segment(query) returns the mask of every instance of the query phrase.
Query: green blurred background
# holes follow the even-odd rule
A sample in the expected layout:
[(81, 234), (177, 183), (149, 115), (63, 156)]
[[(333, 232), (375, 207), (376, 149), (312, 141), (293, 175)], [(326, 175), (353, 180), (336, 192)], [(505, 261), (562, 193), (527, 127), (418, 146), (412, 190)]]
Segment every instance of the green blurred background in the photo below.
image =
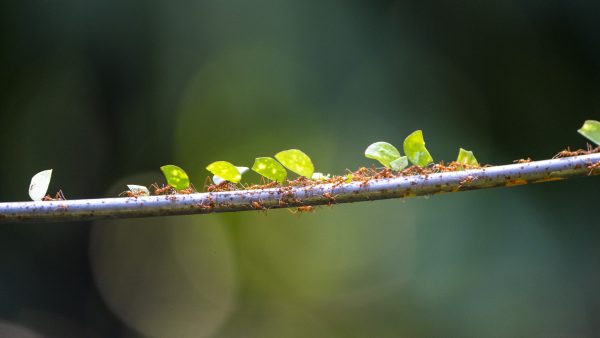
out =
[[(434, 160), (453, 160), (460, 146), (474, 151), (481, 163), (502, 164), (520, 158), (547, 159), (565, 147), (585, 148), (585, 140), (575, 132), (585, 119), (600, 119), (600, 3), (591, 1), (385, 1), (293, 0), (217, 1), (10, 0), (0, 5), (0, 201), (26, 200), (30, 177), (41, 169), (54, 168), (51, 192), (61, 189), (69, 199), (114, 196), (128, 183), (147, 184), (162, 180), (158, 166), (172, 162), (186, 169), (197, 186), (203, 186), (206, 164), (219, 159), (250, 167), (255, 156), (270, 156), (283, 149), (300, 148), (312, 157), (318, 171), (336, 173), (373, 163), (362, 156), (365, 146), (381, 139), (399, 145), (411, 131), (422, 128)], [(579, 337), (600, 335), (600, 229), (597, 215), (599, 179), (591, 178), (532, 186), (320, 208), (313, 214), (292, 215), (284, 210), (246, 213), (81, 223), (9, 225), (0, 226), (0, 337)]]

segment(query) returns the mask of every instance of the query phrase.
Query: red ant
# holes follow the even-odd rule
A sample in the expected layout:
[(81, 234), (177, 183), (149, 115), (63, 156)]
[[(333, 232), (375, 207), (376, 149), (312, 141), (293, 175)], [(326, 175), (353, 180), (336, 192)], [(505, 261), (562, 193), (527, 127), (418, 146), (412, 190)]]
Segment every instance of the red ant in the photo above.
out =
[(589, 170), (587, 175), (590, 176), (591, 176), (596, 169), (600, 168), (600, 161), (592, 164), (590, 164), (587, 167), (588, 171)]
[(289, 210), (292, 214), (308, 212), (314, 212), (315, 208), (312, 206), (300, 206), (296, 208), (296, 210), (287, 209)]
[[(570, 157), (575, 156), (588, 154), (590, 152), (580, 149), (572, 152), (568, 146), (566, 150), (561, 151), (554, 156), (553, 159), (566, 157)], [(589, 146), (588, 144), (588, 148), (590, 148)]]
[(328, 206), (332, 207), (330, 206), (335, 203), (335, 196), (332, 194), (328, 192), (325, 192), (323, 195), (323, 197), (328, 199)]
[(142, 196), (147, 196), (147, 195), (146, 191), (140, 190), (133, 191), (129, 190), (119, 193), (121, 194), (117, 195), (120, 197), (126, 196), (124, 197), (131, 197), (136, 198)]
[(186, 188), (178, 191), (179, 194), (192, 194), (197, 192), (197, 191), (192, 183)]
[(156, 195), (164, 195), (173, 194), (175, 191), (175, 189), (169, 185), (165, 185), (161, 188), (155, 183), (150, 186), (154, 189), (153, 194)]
[(66, 200), (66, 199), (61, 189), (55, 194), (54, 198), (49, 195), (44, 196), (42, 199), (42, 201), (57, 201)]
[(521, 159), (513, 161), (513, 163), (519, 163), (519, 164), (532, 162), (532, 159), (528, 157), (529, 158), (523, 159)]
[(256, 201), (252, 201), (251, 204), (252, 208), (256, 210), (260, 210), (265, 211), (267, 210), (261, 203)]
[(460, 188), (466, 184), (472, 183), (476, 178), (470, 175), (465, 178), (465, 179), (460, 182), (459, 183), (459, 188)]

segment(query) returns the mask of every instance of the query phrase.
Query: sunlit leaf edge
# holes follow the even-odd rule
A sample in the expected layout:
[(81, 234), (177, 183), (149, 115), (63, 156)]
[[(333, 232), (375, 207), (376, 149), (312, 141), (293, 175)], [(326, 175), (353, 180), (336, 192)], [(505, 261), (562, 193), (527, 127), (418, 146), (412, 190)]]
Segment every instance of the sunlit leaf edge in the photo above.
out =
[(365, 157), (376, 160), (386, 167), (390, 168), (390, 163), (397, 159), (401, 157), (401, 155), (397, 148), (388, 142), (379, 141), (371, 144), (365, 150)]
[(274, 157), (286, 168), (295, 173), (301, 176), (304, 176), (308, 178), (311, 178), (314, 171), (314, 165), (312, 161), (308, 155), (302, 151), (298, 149), (289, 149), (282, 151), (278, 152)]
[(190, 184), (189, 176), (187, 174), (183, 169), (175, 165), (164, 165), (160, 167), (160, 168), (163, 173), (168, 184), (177, 190), (180, 190), (188, 188)]
[[(273, 158), (269, 157), (257, 157), (251, 169), (260, 175), (265, 177), (268, 179), (282, 183), (284, 182), (287, 176), (287, 172), (283, 166)], [(266, 170), (270, 165), (272, 169), (271, 172), (267, 172)], [(261, 164), (265, 166), (266, 167), (261, 167)]]
[(578, 131), (579, 133), (597, 145), (600, 145), (600, 122), (595, 120), (586, 120), (583, 125)]
[(236, 166), (229, 162), (225, 161), (215, 161), (207, 166), (206, 169), (214, 175), (220, 178), (230, 182), (237, 183), (241, 181), (242, 175)]
[(433, 159), (425, 146), (426, 144), (423, 135), (422, 130), (416, 130), (405, 138), (403, 145), (405, 153), (411, 163), (418, 166), (423, 167), (431, 163), (433, 163)]
[(459, 148), (459, 154), (458, 154), (456, 162), (462, 164), (474, 166), (479, 166), (479, 164), (477, 160), (472, 151), (467, 150), (462, 148)]

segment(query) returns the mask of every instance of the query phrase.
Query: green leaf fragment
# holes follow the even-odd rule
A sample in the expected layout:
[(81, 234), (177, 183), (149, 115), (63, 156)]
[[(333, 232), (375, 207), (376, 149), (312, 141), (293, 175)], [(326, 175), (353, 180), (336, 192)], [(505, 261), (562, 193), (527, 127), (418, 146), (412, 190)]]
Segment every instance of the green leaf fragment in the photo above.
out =
[(144, 186), (138, 185), (127, 185), (128, 189), (137, 196), (149, 196), (150, 194), (150, 192), (148, 188)]
[(403, 156), (399, 158), (390, 162), (390, 165), (391, 169), (395, 171), (399, 171), (407, 167), (408, 165), (408, 160), (407, 156)]
[(164, 175), (166, 179), (168, 184), (177, 190), (180, 190), (188, 188), (190, 181), (188, 176), (184, 170), (177, 166), (173, 165), (165, 165), (160, 168)]
[(346, 179), (345, 182), (347, 183), (351, 183), (353, 180), (353, 174), (350, 173), (346, 175)]
[[(225, 181), (228, 181), (224, 179), (223, 178), (216, 175), (215, 176), (214, 174), (212, 179), (214, 184), (220, 184)], [(247, 167), (240, 167), (236, 166), (236, 168), (238, 171), (240, 175), (242, 175), (250, 169)]]
[(271, 180), (283, 183), (287, 176), (287, 172), (283, 166), (278, 162), (274, 159), (270, 157), (260, 157), (255, 159), (254, 166), (253, 164), (252, 170), (265, 177)]
[(386, 167), (391, 167), (390, 163), (395, 160), (401, 157), (400, 152), (392, 144), (385, 142), (376, 142), (367, 147), (365, 151), (365, 155), (367, 158), (374, 159), (378, 161)]
[(31, 182), (29, 188), (29, 194), (30, 198), (34, 201), (38, 201), (42, 200), (46, 193), (48, 189), (52, 174), (52, 169), (48, 169), (40, 172), (36, 174), (32, 177)]
[(583, 125), (578, 131), (579, 133), (593, 142), (597, 145), (600, 145), (600, 122), (595, 120), (586, 120)]
[(230, 163), (226, 161), (217, 161), (208, 165), (206, 168), (209, 171), (214, 175), (220, 178), (230, 182), (237, 183), (241, 180), (242, 176), (240, 172), (237, 167)]
[(314, 166), (310, 158), (303, 152), (297, 149), (291, 149), (289, 150), (281, 151), (275, 155), (275, 158), (288, 169), (297, 174), (309, 178), (311, 178), (314, 171)]
[(418, 166), (423, 167), (431, 163), (433, 163), (433, 159), (428, 151), (425, 146), (423, 135), (421, 130), (417, 130), (411, 134), (405, 139), (404, 144), (404, 151), (412, 163)]
[(467, 165), (475, 166), (479, 166), (479, 164), (474, 155), (472, 151), (469, 151), (462, 148), (460, 148), (459, 151), (456, 162)]

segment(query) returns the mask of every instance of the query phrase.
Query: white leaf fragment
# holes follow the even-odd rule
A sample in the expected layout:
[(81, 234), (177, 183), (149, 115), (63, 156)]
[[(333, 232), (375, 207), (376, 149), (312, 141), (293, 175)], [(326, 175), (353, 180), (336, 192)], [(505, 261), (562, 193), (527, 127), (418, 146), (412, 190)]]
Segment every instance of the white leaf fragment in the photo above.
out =
[(30, 198), (34, 201), (41, 201), (46, 194), (48, 189), (52, 174), (52, 169), (48, 169), (40, 172), (33, 176), (29, 188), (29, 194)]
[(149, 196), (150, 194), (150, 192), (148, 188), (144, 186), (138, 185), (127, 185), (128, 188), (134, 195), (139, 196)]
[(330, 178), (331, 177), (330, 174), (325, 174), (318, 172), (314, 172), (311, 178), (311, 179), (316, 180), (326, 180)]

